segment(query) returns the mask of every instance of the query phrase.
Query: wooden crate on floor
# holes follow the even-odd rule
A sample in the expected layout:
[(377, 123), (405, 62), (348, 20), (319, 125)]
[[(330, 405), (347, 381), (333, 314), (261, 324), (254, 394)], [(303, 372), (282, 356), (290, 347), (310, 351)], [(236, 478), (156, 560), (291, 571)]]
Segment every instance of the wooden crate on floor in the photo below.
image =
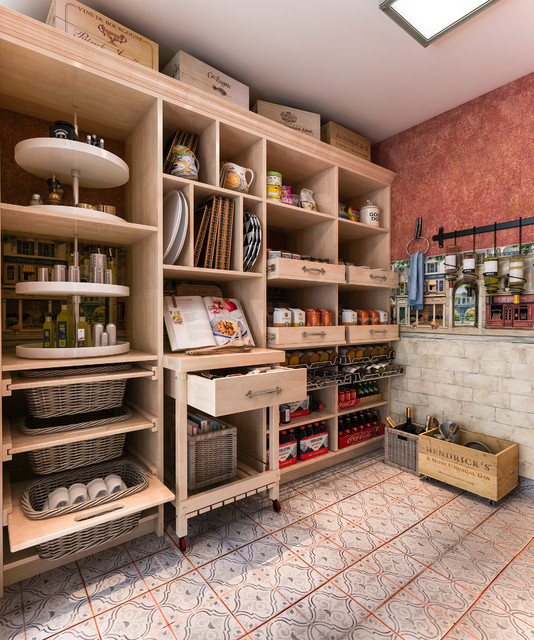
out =
[[(458, 444), (437, 439), (433, 437), (437, 430), (431, 430), (419, 436), (419, 473), (497, 502), (518, 485), (518, 444), (497, 438), (460, 430), (460, 438)], [(492, 453), (482, 451), (462, 446), (469, 441), (477, 441), (487, 446)]]

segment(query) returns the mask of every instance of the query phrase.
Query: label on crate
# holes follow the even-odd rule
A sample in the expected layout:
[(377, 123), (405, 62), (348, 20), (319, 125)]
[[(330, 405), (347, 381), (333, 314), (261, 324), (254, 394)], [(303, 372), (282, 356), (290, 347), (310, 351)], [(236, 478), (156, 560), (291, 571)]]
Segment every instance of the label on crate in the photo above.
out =
[(310, 400), (309, 395), (307, 398), (301, 401), (295, 401), (286, 403), (289, 408), (290, 412), (290, 417), (291, 419), (304, 416), (310, 414)]
[(360, 398), (355, 398), (357, 399), (353, 399), (344, 401), (338, 403), (338, 409), (341, 409), (340, 410), (358, 406), (359, 405), (361, 400)]
[(338, 438), (338, 448), (340, 449), (366, 441), (379, 436), (384, 435), (385, 428), (385, 424), (380, 424), (377, 431), (375, 428), (371, 429), (365, 429), (365, 430)]
[(306, 460), (311, 458), (328, 452), (328, 433), (324, 432), (316, 435), (301, 439), (299, 445), (299, 458), (302, 460)]
[(292, 442), (279, 446), (279, 468), (283, 468), (291, 465), (297, 463), (297, 441)]

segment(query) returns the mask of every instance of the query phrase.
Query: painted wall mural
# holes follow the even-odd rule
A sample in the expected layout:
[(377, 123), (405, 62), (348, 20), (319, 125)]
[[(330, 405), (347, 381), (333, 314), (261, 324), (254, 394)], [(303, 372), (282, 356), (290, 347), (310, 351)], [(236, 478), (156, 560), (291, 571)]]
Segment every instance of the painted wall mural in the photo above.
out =
[[(423, 235), (430, 239), (443, 226), (445, 231), (500, 222), (534, 215), (534, 72), (385, 140), (373, 146), (372, 161), (398, 173), (392, 188), (392, 260), (406, 259), (405, 245), (414, 233), (416, 217), (423, 217)], [(497, 244), (501, 246), (518, 243), (518, 230), (498, 231)], [(493, 244), (492, 234), (476, 235), (477, 248), (487, 247)], [(523, 228), (523, 242), (534, 241), (534, 225)], [(458, 240), (458, 245), (462, 251), (472, 249), (472, 236)], [(432, 242), (427, 255), (444, 253), (437, 243)]]

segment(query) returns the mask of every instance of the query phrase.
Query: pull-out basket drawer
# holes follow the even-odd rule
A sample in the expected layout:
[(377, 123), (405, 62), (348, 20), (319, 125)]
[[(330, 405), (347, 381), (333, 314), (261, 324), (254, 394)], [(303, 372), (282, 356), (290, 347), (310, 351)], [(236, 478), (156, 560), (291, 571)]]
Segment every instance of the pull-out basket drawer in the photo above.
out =
[(209, 379), (197, 374), (188, 374), (188, 404), (193, 407), (213, 416), (217, 416), (257, 409), (303, 399), (306, 397), (306, 370), (277, 367), (269, 371), (257, 374), (249, 373)]

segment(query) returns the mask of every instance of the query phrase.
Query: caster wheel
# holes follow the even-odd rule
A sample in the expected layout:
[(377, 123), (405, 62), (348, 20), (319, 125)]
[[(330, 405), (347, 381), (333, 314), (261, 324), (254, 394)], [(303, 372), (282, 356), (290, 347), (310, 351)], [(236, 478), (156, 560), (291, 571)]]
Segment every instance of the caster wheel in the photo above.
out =
[(488, 500), (489, 506), (494, 506), (494, 504), (495, 504), (493, 500), (490, 499)]
[(179, 547), (182, 552), (185, 552), (187, 547), (187, 545), (185, 537), (180, 537), (179, 540)]
[(281, 511), (281, 506), (278, 500), (273, 500), (273, 510), (278, 513), (279, 512)]

